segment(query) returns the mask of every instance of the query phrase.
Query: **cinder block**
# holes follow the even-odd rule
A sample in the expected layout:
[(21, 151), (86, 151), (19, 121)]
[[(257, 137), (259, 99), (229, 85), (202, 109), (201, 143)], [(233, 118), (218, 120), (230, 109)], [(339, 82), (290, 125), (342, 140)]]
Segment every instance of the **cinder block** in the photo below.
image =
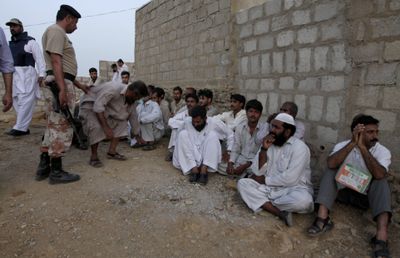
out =
[(263, 16), (263, 6), (261, 5), (257, 5), (259, 6), (255, 6), (249, 9), (249, 20), (254, 20)]
[(296, 52), (292, 49), (290, 49), (285, 52), (285, 71), (288, 73), (292, 73), (296, 72)]
[(253, 26), (250, 22), (249, 24), (244, 24), (246, 25), (241, 26), (239, 36), (241, 38), (243, 38), (251, 36), (253, 32)]
[(244, 52), (247, 53), (254, 51), (258, 50), (257, 49), (257, 40), (255, 39), (250, 39), (252, 40), (245, 41), (244, 44)]
[(254, 34), (257, 35), (263, 34), (268, 32), (269, 30), (269, 20), (260, 20), (262, 21), (257, 21), (254, 26)]
[(333, 97), (328, 97), (327, 102), (326, 121), (329, 122), (333, 123), (337, 123), (340, 121), (341, 115), (341, 108), (343, 104), (343, 97), (339, 96), (335, 96)]
[(301, 91), (313, 91), (317, 90), (318, 78), (312, 77), (310, 77), (300, 81), (299, 84), (298, 89)]
[(294, 11), (292, 15), (292, 24), (295, 25), (301, 25), (305, 24), (310, 23), (311, 20), (310, 15), (310, 10), (297, 10), (299, 11)]
[(288, 46), (293, 44), (294, 38), (294, 32), (292, 31), (286, 31), (279, 33), (277, 36), (277, 46), (279, 47), (283, 47)]
[(282, 73), (283, 71), (283, 52), (274, 52), (272, 58), (273, 56), (273, 72)]
[(268, 50), (273, 48), (274, 44), (274, 37), (270, 35), (266, 35), (260, 38), (259, 39), (259, 50)]
[(305, 27), (307, 28), (300, 29), (297, 33), (297, 39), (298, 43), (303, 44), (313, 43), (317, 40), (318, 32), (318, 28), (316, 27)]
[(341, 90), (345, 88), (345, 83), (344, 76), (322, 76), (321, 79), (321, 89), (324, 91), (328, 91), (328, 92)]
[(308, 119), (312, 121), (321, 121), (323, 111), (324, 99), (322, 96), (310, 96), (309, 99), (309, 110)]
[(338, 5), (337, 0), (332, 0), (332, 1), (325, 3), (317, 5), (315, 8), (314, 20), (318, 22), (319, 21), (327, 20), (332, 18), (336, 16), (338, 11)]
[(333, 71), (344, 71), (346, 67), (347, 63), (345, 49), (344, 44), (337, 44), (332, 46), (332, 52), (331, 67)]
[(277, 112), (278, 111), (280, 106), (279, 105), (279, 94), (272, 92), (270, 92), (269, 95), (269, 99), (268, 114), (272, 114)]
[(396, 71), (397, 63), (387, 63), (385, 64), (370, 64), (368, 67), (368, 72), (367, 74), (365, 83), (368, 84), (382, 85), (387, 84), (394, 84), (396, 81)]
[(382, 52), (382, 44), (381, 44), (373, 42), (365, 45), (360, 45), (351, 49), (351, 54), (353, 61), (357, 63), (378, 61), (380, 56)]
[(298, 64), (297, 71), (302, 72), (310, 72), (311, 68), (311, 49), (309, 48), (304, 48), (299, 50), (299, 60)]
[(285, 0), (284, 3), (284, 9), (287, 10), (295, 6), (296, 7), (298, 7), (302, 5), (303, 4), (303, 0)]
[(396, 129), (397, 114), (394, 112), (383, 110), (372, 109), (368, 109), (364, 112), (374, 117), (380, 121), (379, 125), (379, 129), (382, 131), (394, 132)]
[(264, 74), (269, 74), (271, 71), (271, 67), (270, 54), (268, 53), (264, 53), (266, 54), (262, 54), (261, 59), (261, 73)]
[(379, 96), (379, 91), (380, 91), (379, 87), (373, 86), (363, 86), (365, 87), (360, 87), (354, 88), (357, 90), (354, 92), (355, 98), (355, 104), (360, 107), (365, 107), (376, 108), (378, 104)]
[(317, 126), (317, 137), (319, 140), (321, 145), (330, 144), (336, 144), (338, 140), (338, 130), (330, 127), (320, 126), (321, 125)]
[[(384, 55), (384, 59), (388, 61), (396, 60), (400, 60), (400, 41), (398, 40), (399, 41), (390, 42), (386, 42), (385, 45)], [(400, 5), (400, 0), (399, 3)]]
[(305, 95), (296, 95), (295, 94), (294, 101), (298, 107), (298, 112), (296, 118), (296, 119), (298, 118), (305, 119), (306, 110), (306, 106), (307, 96)]
[(207, 6), (208, 14), (209, 15), (210, 15), (219, 11), (219, 3), (218, 1), (214, 1)]
[(280, 30), (285, 28), (289, 26), (289, 19), (288, 15), (284, 15), (280, 16), (274, 17), (272, 19), (271, 30), (274, 31)]
[(257, 100), (261, 102), (262, 106), (264, 107), (263, 109), (263, 113), (266, 113), (266, 108), (268, 95), (267, 93), (261, 93), (257, 94)]
[(293, 90), (294, 88), (294, 81), (293, 77), (287, 76), (289, 77), (281, 77), (279, 80), (279, 89), (286, 90)]
[(400, 91), (398, 87), (398, 86), (394, 87), (385, 87), (383, 91), (383, 108), (391, 109), (395, 109), (399, 110), (400, 108)]
[(282, 5), (282, 1), (280, 0), (270, 0), (265, 3), (265, 12), (267, 16), (279, 13), (281, 11)]
[(255, 55), (250, 57), (250, 64), (251, 70), (250, 68), (251, 74), (255, 75), (260, 73), (260, 57), (259, 55)]
[(260, 89), (263, 90), (265, 90), (270, 91), (275, 89), (275, 79), (272, 79), (268, 78), (266, 79), (261, 79)]
[(389, 6), (390, 10), (394, 11), (395, 10), (399, 10), (400, 8), (400, 0), (393, 0), (391, 1)]
[(370, 19), (371, 26), (372, 30), (372, 37), (375, 38), (387, 36), (396, 36), (400, 35), (400, 20), (398, 15), (389, 17), (381, 18), (376, 18)]
[(246, 23), (248, 20), (248, 9), (244, 9), (246, 10), (241, 11), (236, 14), (236, 23), (240, 25)]
[(247, 56), (240, 58), (240, 69), (241, 67), (240, 71), (241, 75), (248, 75), (249, 73), (249, 58)]
[(316, 47), (314, 50), (314, 68), (316, 71), (321, 70), (326, 70), (327, 68), (328, 52), (329, 48), (324, 46), (325, 47)]
[(245, 82), (245, 89), (248, 90), (258, 90), (259, 88), (259, 80), (257, 79), (247, 79)]

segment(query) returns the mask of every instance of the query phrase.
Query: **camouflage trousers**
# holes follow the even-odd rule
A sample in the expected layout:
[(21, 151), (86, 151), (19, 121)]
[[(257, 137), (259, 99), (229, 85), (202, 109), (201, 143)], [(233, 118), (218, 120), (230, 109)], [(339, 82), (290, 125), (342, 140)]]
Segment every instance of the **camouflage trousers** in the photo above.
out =
[[(45, 107), (47, 122), (45, 131), (41, 147), (41, 152), (48, 152), (50, 157), (62, 157), (64, 153), (68, 151), (72, 143), (73, 135), (73, 129), (68, 121), (60, 111), (55, 112), (56, 101), (52, 92), (49, 86), (44, 86), (42, 89), (45, 103)], [(75, 106), (75, 91), (73, 83), (69, 80), (65, 80), (66, 90), (67, 95), (68, 107), (72, 113)], [(54, 80), (54, 76), (47, 76), (46, 81)]]

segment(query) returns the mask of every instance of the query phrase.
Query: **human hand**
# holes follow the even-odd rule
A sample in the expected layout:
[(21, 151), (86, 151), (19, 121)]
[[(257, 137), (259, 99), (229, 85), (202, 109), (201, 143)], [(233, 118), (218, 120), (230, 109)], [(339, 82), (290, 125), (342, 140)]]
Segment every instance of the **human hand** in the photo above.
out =
[(3, 108), (3, 112), (6, 112), (11, 109), (12, 105), (12, 96), (9, 94), (4, 94), (3, 97), (2, 101), (4, 106)]
[(357, 145), (359, 144), (360, 138), (361, 137), (363, 132), (365, 128), (366, 127), (362, 124), (357, 124), (354, 128), (352, 132), (352, 142)]
[(59, 97), (60, 107), (63, 108), (67, 107), (68, 103), (67, 95), (65, 91), (64, 90), (60, 90), (59, 93)]
[(106, 136), (107, 139), (111, 139), (114, 138), (113, 132), (111, 128), (107, 127), (105, 129), (104, 127), (104, 132)]
[(226, 172), (228, 175), (232, 175), (233, 173), (233, 169), (234, 171), (233, 167), (233, 163), (232, 162), (228, 162), (228, 163), (227, 167)]
[(38, 82), (37, 80), (39, 87), (41, 87), (43, 86), (44, 77), (40, 76), (39, 78), (38, 76)]
[(265, 149), (267, 149), (272, 145), (275, 140), (275, 135), (270, 133), (271, 134), (269, 134), (265, 137), (264, 138), (262, 143), (262, 147)]

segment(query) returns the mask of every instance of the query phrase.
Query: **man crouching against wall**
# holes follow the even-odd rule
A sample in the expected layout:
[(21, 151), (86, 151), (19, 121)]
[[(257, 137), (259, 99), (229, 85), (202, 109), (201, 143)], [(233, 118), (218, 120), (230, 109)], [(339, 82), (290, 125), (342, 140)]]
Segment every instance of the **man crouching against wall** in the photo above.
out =
[(263, 209), (277, 216), (284, 221), (287, 226), (292, 226), (292, 212), (303, 213), (307, 213), (313, 211), (313, 205), (310, 163), (310, 151), (306, 144), (293, 136), (296, 130), (295, 122), (292, 116), (285, 113), (280, 113), (270, 123), (270, 132), (264, 139), (261, 148), (253, 161), (253, 169), (254, 175), (250, 178), (243, 178), (238, 181), (238, 190), (242, 198), (249, 208), (256, 212)]

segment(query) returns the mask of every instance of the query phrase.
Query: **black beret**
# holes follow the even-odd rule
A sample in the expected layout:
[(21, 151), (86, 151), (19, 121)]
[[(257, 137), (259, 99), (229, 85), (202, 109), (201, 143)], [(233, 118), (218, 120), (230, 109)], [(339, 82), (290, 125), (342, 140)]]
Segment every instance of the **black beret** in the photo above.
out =
[(60, 8), (60, 10), (64, 10), (65, 11), (72, 16), (78, 18), (78, 19), (82, 17), (81, 16), (79, 12), (77, 11), (72, 7), (68, 5), (61, 5)]

